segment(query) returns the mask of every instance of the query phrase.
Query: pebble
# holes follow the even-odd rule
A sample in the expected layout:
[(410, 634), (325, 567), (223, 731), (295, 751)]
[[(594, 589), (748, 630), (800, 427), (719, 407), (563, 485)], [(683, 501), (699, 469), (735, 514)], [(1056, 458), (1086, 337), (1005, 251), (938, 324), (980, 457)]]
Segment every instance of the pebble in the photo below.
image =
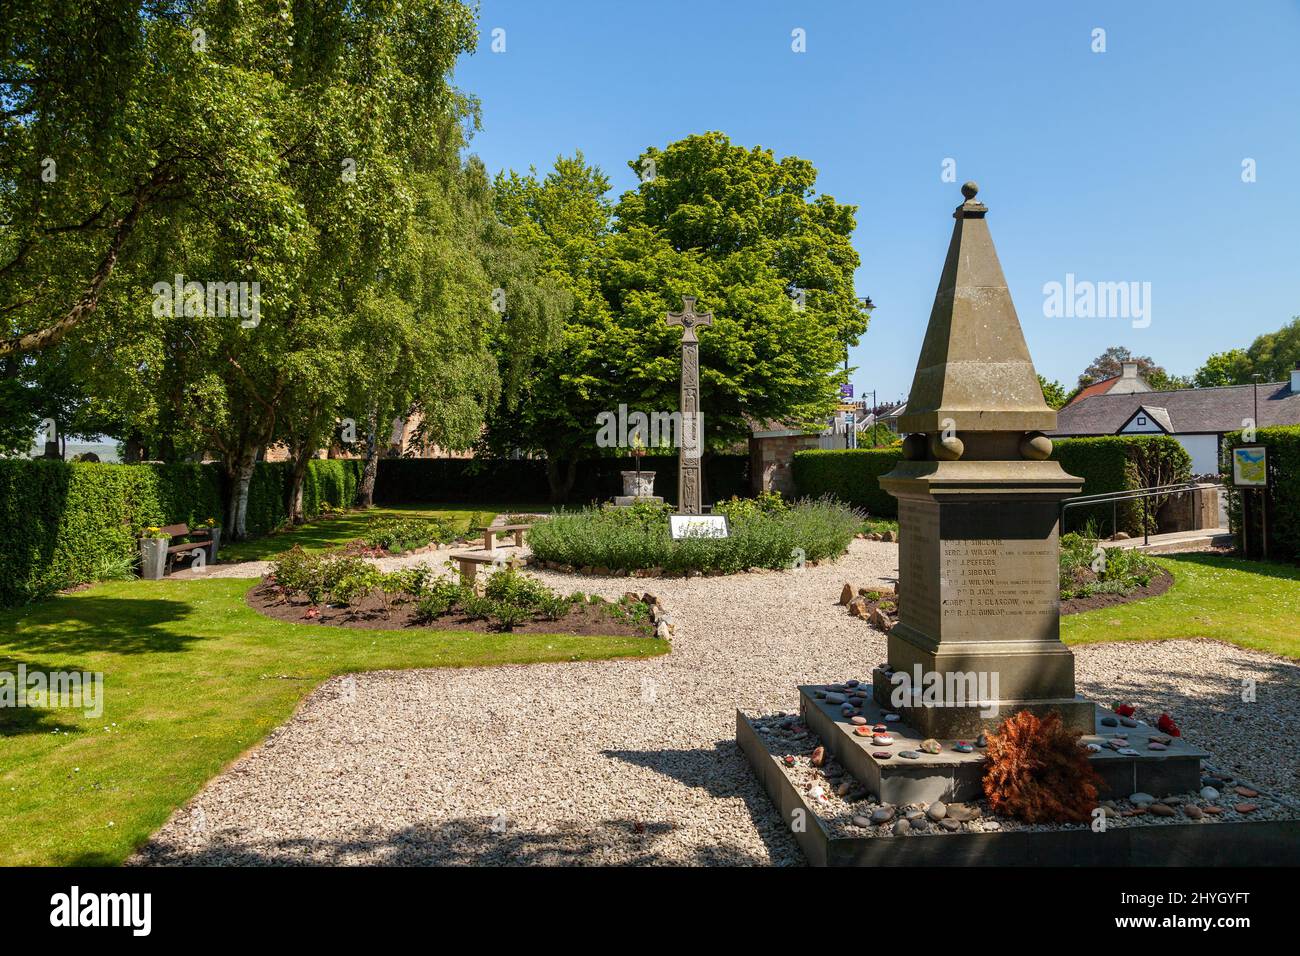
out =
[(894, 739), (890, 734), (875, 732), (872, 739), (874, 745), (885, 747), (883, 746), (890, 746), (894, 743)]
[(847, 795), (852, 788), (852, 782), (846, 781), (839, 784), (836, 789), (837, 795), (843, 797)]
[(944, 819), (947, 813), (947, 806), (942, 802), (937, 802), (930, 805), (926, 812), (927, 816), (932, 820), (936, 821), (940, 821)]
[(813, 751), (811, 755), (810, 762), (813, 767), (822, 767), (825, 761), (826, 754), (824, 746), (817, 746)]
[(925, 817), (925, 812), (919, 809), (914, 809), (909, 811), (905, 814), (905, 818), (911, 823), (921, 820)]
[(960, 823), (979, 818), (982, 812), (976, 807), (971, 807), (967, 805), (958, 803), (947, 804), (946, 811), (946, 819), (950, 819)]
[(879, 824), (887, 823), (894, 818), (895, 814), (894, 808), (889, 806), (884, 806), (872, 811), (870, 818), (872, 823)]
[(894, 713), (886, 713), (883, 715), (886, 722), (897, 722), (901, 720), (901, 715)]
[(1126, 756), (1138, 756), (1138, 751), (1128, 747), (1122, 747), (1117, 750), (1118, 754)]
[(1086, 749), (1090, 752), (1094, 753), (1098, 753), (1102, 751), (1102, 746), (1098, 744), (1093, 743), (1086, 744)]
[(906, 750), (898, 752), (898, 756), (907, 759), (918, 759), (922, 756), (918, 751)]
[(855, 735), (867, 737), (873, 735), (873, 731), (867, 726), (855, 726), (854, 731)]
[(872, 756), (877, 759), (884, 760), (888, 760), (893, 756), (891, 752), (885, 751), (872, 752)]
[(843, 693), (827, 693), (825, 698), (827, 702), (831, 704), (843, 704), (846, 699)]
[(1202, 808), (1204, 813), (1218, 816), (1224, 812), (1223, 808), (1216, 806), (1209, 806)]
[(1207, 801), (1213, 801), (1218, 799), (1220, 795), (1219, 791), (1210, 786), (1205, 786), (1200, 792), (1200, 796)]
[(1114, 727), (1118, 726), (1118, 719), (1114, 717), (1102, 717), (1100, 721), (1101, 725), (1108, 727)]
[(1131, 794), (1128, 800), (1132, 803), (1140, 806), (1145, 804), (1149, 805), (1155, 802), (1155, 797), (1147, 793), (1138, 791)]
[(964, 741), (960, 741), (951, 748), (956, 752), (961, 753), (972, 753), (974, 748), (968, 743)]
[(900, 819), (894, 824), (893, 831), (894, 835), (904, 835), (911, 829), (909, 822), (905, 819)]
[(852, 818), (853, 825), (859, 827), (866, 828), (871, 826), (871, 820), (865, 816), (857, 815)]
[(1167, 745), (1153, 741), (1148, 744), (1148, 748), (1153, 751), (1165, 751), (1168, 749)]
[(865, 726), (867, 723), (867, 719), (859, 714), (851, 718), (851, 724), (858, 726)]
[(888, 726), (882, 723), (878, 723), (873, 725), (873, 731), (876, 733), (888, 733)]
[(986, 733), (981, 733), (978, 737), (976, 741), (976, 745), (981, 748), (987, 747), (988, 740)]
[(852, 689), (856, 688), (860, 685), (860, 681), (855, 679), (851, 679), (845, 682), (845, 687)]
[(1254, 798), (1259, 796), (1259, 792), (1253, 789), (1243, 786), (1238, 786), (1233, 789), (1240, 796), (1250, 798)]
[(1188, 804), (1182, 809), (1185, 816), (1191, 819), (1196, 820), (1202, 819), (1204, 814), (1200, 807), (1199, 807), (1194, 804)]
[(1259, 809), (1258, 805), (1253, 803), (1239, 803), (1233, 808), (1239, 813), (1246, 814), (1251, 813)]
[(808, 794), (809, 798), (815, 800), (821, 800), (825, 799), (825, 793), (824, 788), (819, 785), (814, 785), (809, 789)]
[(786, 766), (791, 767), (795, 766), (795, 760), (794, 756), (790, 755), (786, 755), (783, 759)]
[(937, 754), (941, 752), (941, 746), (938, 741), (932, 738), (928, 738), (921, 743), (920, 748), (923, 752), (930, 754)]
[(995, 820), (988, 820), (982, 822), (983, 828), (990, 830), (999, 830), (1001, 826), (1000, 822)]
[(949, 832), (955, 832), (961, 828), (961, 823), (955, 820), (946, 818), (940, 821), (939, 820), (939, 825), (945, 830)]
[(1136, 728), (1138, 725), (1138, 721), (1125, 717), (1121, 717), (1120, 720), (1121, 725), (1127, 728)]
[(1172, 817), (1176, 815), (1176, 811), (1172, 808), (1163, 803), (1154, 803), (1149, 807), (1152, 814), (1162, 817)]

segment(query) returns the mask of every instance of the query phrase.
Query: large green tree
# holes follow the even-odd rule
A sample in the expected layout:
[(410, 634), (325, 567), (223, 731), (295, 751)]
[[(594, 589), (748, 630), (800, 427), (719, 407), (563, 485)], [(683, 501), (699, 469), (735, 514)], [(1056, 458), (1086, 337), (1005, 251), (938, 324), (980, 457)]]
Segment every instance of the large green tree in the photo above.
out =
[(560, 343), (537, 373), (518, 412), (493, 419), (492, 441), (546, 454), (552, 469), (552, 494), (562, 497), (571, 483), (573, 469), (561, 474), (559, 464), (598, 453), (596, 415), (619, 410), (672, 411), (678, 408), (680, 332), (664, 324), (664, 313), (681, 308), (683, 296), (697, 296), (697, 308), (714, 313), (714, 325), (700, 332), (701, 393), (706, 449), (731, 446), (748, 435), (751, 421), (821, 422), (834, 408), (846, 348), (866, 330), (867, 316), (854, 294), (853, 274), (860, 261), (851, 244), (856, 210), (815, 192), (816, 170), (808, 161), (792, 157), (777, 160), (770, 150), (737, 146), (721, 133), (708, 133), (647, 150), (628, 164), (642, 180), (611, 208), (603, 201), (608, 180), (579, 156), (560, 159), (547, 177), (513, 175), (500, 179), (498, 208), (504, 220), (531, 240), (562, 277), (575, 302)]

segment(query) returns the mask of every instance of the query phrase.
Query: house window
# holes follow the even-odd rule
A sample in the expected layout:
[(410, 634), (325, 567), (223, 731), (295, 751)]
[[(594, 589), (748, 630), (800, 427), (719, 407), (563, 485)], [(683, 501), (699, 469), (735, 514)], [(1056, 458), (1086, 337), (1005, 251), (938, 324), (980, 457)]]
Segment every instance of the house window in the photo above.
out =
[(1145, 416), (1139, 416), (1136, 423), (1140, 426), (1144, 426), (1148, 423)]

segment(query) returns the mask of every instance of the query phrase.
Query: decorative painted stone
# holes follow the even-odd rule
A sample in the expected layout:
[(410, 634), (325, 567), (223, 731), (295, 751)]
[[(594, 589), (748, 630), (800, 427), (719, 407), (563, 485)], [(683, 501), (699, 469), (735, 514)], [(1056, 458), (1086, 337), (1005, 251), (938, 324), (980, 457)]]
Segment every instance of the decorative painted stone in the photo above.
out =
[(854, 734), (863, 737), (870, 737), (873, 733), (869, 727), (863, 726), (858, 726), (854, 728)]
[(920, 748), (923, 752), (930, 754), (937, 754), (941, 752), (941, 746), (938, 741), (932, 738), (928, 738), (921, 743)]
[(809, 798), (815, 800), (825, 800), (826, 796), (824, 788), (819, 785), (814, 785), (809, 789), (808, 794)]
[(960, 741), (954, 745), (952, 749), (956, 752), (966, 754), (972, 753), (974, 749), (971, 744), (965, 741)]
[(867, 723), (867, 719), (860, 715), (852, 716), (850, 721), (853, 725), (860, 726), (865, 726)]
[(906, 750), (898, 753), (899, 757), (907, 759), (919, 759), (922, 755), (918, 751)]
[(976, 740), (976, 746), (983, 748), (987, 747), (987, 736), (985, 733), (981, 733)]
[(1120, 720), (1121, 725), (1128, 728), (1134, 728), (1138, 726), (1138, 722), (1137, 721), (1127, 717), (1122, 717)]
[(1200, 807), (1194, 804), (1189, 804), (1183, 807), (1183, 814), (1190, 819), (1197, 820), (1202, 819), (1204, 815)]
[(874, 733), (872, 740), (873, 744), (880, 746), (890, 746), (894, 743), (894, 739), (891, 735), (884, 733)]
[(894, 713), (886, 713), (883, 715), (886, 722), (897, 722), (901, 720), (901, 715)]
[(885, 751), (872, 752), (872, 756), (877, 759), (884, 760), (890, 759), (893, 755), (891, 752)]
[(1153, 741), (1148, 744), (1148, 749), (1154, 751), (1164, 751), (1168, 750), (1167, 745)]
[(843, 693), (826, 693), (826, 701), (831, 704), (840, 704), (844, 703), (846, 699)]
[(851, 689), (856, 688), (860, 685), (860, 681), (855, 679), (851, 679), (845, 682), (845, 686)]
[(1128, 756), (1137, 756), (1139, 752), (1134, 749), (1126, 747), (1122, 747), (1116, 751), (1121, 755)]
[(1212, 802), (1218, 799), (1220, 795), (1219, 791), (1214, 788), (1209, 786), (1204, 786), (1200, 792), (1200, 796), (1204, 799)]
[(1233, 808), (1239, 813), (1246, 814), (1254, 812), (1259, 809), (1257, 804), (1246, 802), (1248, 803), (1239, 803)]
[(1099, 753), (1104, 749), (1101, 745), (1093, 743), (1086, 744), (1086, 748), (1089, 752), (1094, 753)]
[(873, 725), (873, 731), (877, 733), (884, 733), (888, 732), (888, 726), (882, 723), (877, 723)]
[(786, 755), (783, 759), (783, 761), (787, 767), (793, 767), (795, 764), (795, 760), (794, 756), (790, 755)]
[(1224, 811), (1223, 807), (1213, 806), (1207, 806), (1202, 808), (1204, 813), (1214, 815), (1221, 815)]
[(813, 767), (822, 767), (825, 761), (826, 754), (824, 746), (817, 746), (813, 751), (811, 755), (810, 762)]
[(1115, 717), (1106, 716), (1101, 718), (1100, 722), (1102, 726), (1110, 727), (1114, 727), (1118, 726), (1118, 719)]

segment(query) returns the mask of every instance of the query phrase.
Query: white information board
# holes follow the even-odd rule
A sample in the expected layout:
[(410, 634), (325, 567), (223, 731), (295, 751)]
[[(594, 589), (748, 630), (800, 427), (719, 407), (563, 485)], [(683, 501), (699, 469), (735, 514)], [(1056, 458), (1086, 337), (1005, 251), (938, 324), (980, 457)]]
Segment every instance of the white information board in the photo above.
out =
[(672, 539), (693, 538), (728, 538), (730, 528), (724, 515), (672, 515), (669, 519)]

